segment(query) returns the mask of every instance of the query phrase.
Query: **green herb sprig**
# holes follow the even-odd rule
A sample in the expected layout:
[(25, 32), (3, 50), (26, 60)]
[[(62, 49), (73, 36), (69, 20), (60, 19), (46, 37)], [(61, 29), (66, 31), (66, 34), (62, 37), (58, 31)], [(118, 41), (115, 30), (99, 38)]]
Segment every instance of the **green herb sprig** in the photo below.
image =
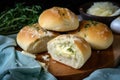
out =
[(38, 5), (26, 6), (22, 3), (19, 3), (15, 5), (15, 8), (12, 8), (8, 10), (6, 10), (0, 13), (0, 34), (5, 35), (13, 34), (18, 32), (23, 26), (35, 23), (38, 21), (38, 18), (40, 14), (42, 11), (42, 10), (41, 6)]

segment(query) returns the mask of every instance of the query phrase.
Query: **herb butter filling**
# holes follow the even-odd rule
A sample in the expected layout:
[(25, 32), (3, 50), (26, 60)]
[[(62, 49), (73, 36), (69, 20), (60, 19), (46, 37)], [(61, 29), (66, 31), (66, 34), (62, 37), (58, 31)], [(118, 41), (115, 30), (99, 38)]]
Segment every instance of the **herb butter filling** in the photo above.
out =
[[(75, 58), (76, 53), (75, 46), (74, 44), (73, 46), (73, 42), (67, 41), (65, 42), (63, 42), (57, 43), (55, 47), (56, 47), (56, 54), (59, 55), (69, 58)], [(58, 51), (59, 51), (59, 52), (58, 53)]]

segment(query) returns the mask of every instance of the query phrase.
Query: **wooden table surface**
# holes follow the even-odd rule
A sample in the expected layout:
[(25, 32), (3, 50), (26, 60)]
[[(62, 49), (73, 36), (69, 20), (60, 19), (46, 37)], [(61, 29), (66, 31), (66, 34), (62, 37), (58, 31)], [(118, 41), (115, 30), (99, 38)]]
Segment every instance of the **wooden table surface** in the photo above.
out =
[(78, 69), (79, 70), (75, 69), (74, 69), (65, 65), (55, 61), (50, 58), (50, 60), (48, 61), (44, 61), (40, 58), (43, 58), (40, 56), (47, 55), (48, 55), (47, 51), (46, 53), (36, 55), (37, 57), (36, 59), (40, 61), (46, 62), (48, 65), (48, 71), (54, 75), (56, 77), (57, 77), (58, 80), (81, 80), (86, 77), (92, 72), (97, 69), (106, 68), (114, 67), (117, 66), (118, 62), (119, 62), (120, 54), (120, 35), (116, 34), (114, 34), (114, 39), (113, 43), (108, 49), (99, 51), (100, 50), (92, 50), (92, 55), (82, 68)]

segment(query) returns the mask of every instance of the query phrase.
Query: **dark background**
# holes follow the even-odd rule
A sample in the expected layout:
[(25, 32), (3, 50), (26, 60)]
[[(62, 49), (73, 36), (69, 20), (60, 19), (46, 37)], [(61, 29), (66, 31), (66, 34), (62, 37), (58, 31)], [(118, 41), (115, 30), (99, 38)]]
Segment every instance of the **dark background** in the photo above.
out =
[[(24, 2), (25, 2), (26, 5), (33, 5), (37, 4), (41, 6), (43, 10), (51, 7), (56, 6), (64, 7), (68, 8), (77, 14), (79, 14), (79, 11), (78, 10), (80, 5), (87, 2), (96, 1), (106, 1), (104, 0), (0, 0), (0, 12), (5, 10), (5, 9), (9, 7), (10, 8), (14, 6), (15, 4), (19, 2), (19, 3)], [(117, 2), (117, 0), (106, 0), (108, 1), (112, 1)]]

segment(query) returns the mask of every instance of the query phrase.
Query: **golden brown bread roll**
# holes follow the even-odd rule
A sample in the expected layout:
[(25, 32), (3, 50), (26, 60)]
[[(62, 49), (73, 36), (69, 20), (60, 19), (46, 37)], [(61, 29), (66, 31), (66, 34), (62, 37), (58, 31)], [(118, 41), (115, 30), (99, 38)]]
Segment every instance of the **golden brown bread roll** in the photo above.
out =
[(51, 8), (46, 10), (42, 12), (38, 20), (39, 23), (42, 28), (49, 30), (57, 31), (62, 32), (69, 31), (77, 29), (79, 25), (79, 21), (77, 16), (73, 12), (66, 8), (57, 7), (53, 7)]
[(56, 33), (49, 31), (45, 30), (41, 28), (40, 27), (38, 23), (35, 24), (23, 27), (17, 35), (17, 38), (16, 39), (19, 46), (25, 51), (31, 53), (39, 53), (45, 51), (47, 51), (47, 42), (58, 35), (58, 33)]
[(77, 30), (73, 33), (76, 34), (76, 35), (81, 37), (85, 39), (91, 46), (93, 49), (101, 50), (106, 49), (112, 44), (113, 40), (113, 36), (112, 32), (108, 27), (106, 24), (100, 22), (88, 20), (82, 20), (80, 23), (80, 25), (78, 29), (79, 30)]
[(47, 45), (48, 52), (54, 60), (55, 60), (71, 67), (77, 69), (81, 68), (90, 57), (91, 55), (91, 48), (90, 46), (83, 38), (77, 37), (75, 35), (63, 34), (65, 35), (60, 35), (53, 39), (48, 42)]

